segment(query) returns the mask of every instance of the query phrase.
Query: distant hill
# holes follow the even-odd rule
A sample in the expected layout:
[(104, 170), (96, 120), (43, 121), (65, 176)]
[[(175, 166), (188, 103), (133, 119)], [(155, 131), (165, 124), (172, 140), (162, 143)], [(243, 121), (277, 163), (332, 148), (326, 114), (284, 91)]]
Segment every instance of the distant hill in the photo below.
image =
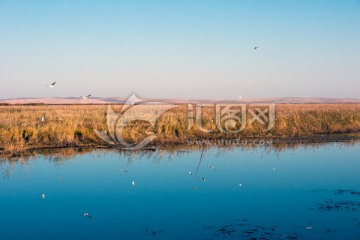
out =
[[(180, 99), (176, 98), (172, 99), (153, 99), (155, 98), (141, 99), (146, 102), (153, 103), (174, 103), (172, 104), (191, 103), (209, 104), (218, 103), (275, 103), (292, 104), (319, 103), (360, 103), (360, 98), (309, 98), (287, 97), (270, 97), (268, 98), (247, 98), (231, 100), (221, 99), (217, 100), (213, 99), (203, 100), (197, 99), (199, 100)], [(126, 102), (127, 98), (117, 97), (111, 97), (105, 98), (93, 97), (88, 99), (74, 98), (75, 97), (63, 98), (50, 97), (48, 98), (24, 98), (4, 99), (0, 99), (0, 104), (12, 105), (35, 104), (33, 105), (42, 104), (60, 105), (71, 104), (103, 104), (116, 103), (121, 104)]]

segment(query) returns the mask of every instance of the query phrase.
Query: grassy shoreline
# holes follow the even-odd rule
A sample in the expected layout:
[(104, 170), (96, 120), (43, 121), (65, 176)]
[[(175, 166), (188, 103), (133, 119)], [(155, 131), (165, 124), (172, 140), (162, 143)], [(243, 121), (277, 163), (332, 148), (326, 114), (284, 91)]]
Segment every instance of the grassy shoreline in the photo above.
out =
[[(239, 133), (231, 134), (218, 131), (215, 124), (215, 109), (211, 107), (203, 107), (201, 125), (205, 128), (214, 131), (210, 133), (201, 132), (194, 124), (188, 131), (188, 114), (186, 105), (180, 105), (162, 114), (153, 128), (147, 123), (142, 121), (133, 122), (124, 128), (123, 137), (125, 141), (136, 143), (144, 139), (147, 131), (153, 131), (157, 137), (152, 141), (150, 146), (155, 146), (185, 144), (189, 141), (208, 139), (213, 141), (231, 139), (273, 139), (277, 141), (294, 141), (294, 139), (300, 139), (311, 142), (321, 138), (336, 141), (346, 138), (359, 138), (360, 128), (360, 104), (277, 104), (275, 110), (275, 126), (269, 130), (257, 122), (248, 125)], [(112, 147), (98, 137), (94, 130), (107, 131), (107, 106), (101, 105), (94, 105), (88, 106), (84, 105), (64, 106), (46, 105), (42, 106), (0, 106), (0, 153), (19, 152), (31, 149), (73, 147)], [(142, 116), (148, 114), (148, 106), (141, 106), (135, 114)], [(122, 105), (113, 105), (114, 112), (120, 112)]]

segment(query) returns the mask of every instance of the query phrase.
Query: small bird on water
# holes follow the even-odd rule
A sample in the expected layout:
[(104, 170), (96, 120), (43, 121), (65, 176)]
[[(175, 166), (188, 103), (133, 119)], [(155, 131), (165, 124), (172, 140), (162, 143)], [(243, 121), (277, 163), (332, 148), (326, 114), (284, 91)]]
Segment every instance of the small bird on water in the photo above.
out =
[(45, 199), (46, 195), (45, 197), (45, 194), (41, 194), (41, 198), (44, 199)]
[(90, 216), (89, 213), (85, 212), (83, 215), (83, 216), (88, 218), (92, 218), (91, 214)]

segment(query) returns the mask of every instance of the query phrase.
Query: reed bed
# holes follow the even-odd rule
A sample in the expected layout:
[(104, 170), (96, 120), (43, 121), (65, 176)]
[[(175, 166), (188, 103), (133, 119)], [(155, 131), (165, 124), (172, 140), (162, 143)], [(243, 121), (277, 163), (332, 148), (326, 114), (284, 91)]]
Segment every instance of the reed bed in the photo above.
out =
[[(154, 127), (144, 121), (134, 121), (127, 124), (123, 132), (123, 139), (129, 143), (138, 143), (147, 136), (148, 132), (152, 132), (157, 136), (151, 143), (152, 145), (185, 143), (189, 140), (210, 139), (259, 138), (286, 139), (296, 137), (310, 138), (317, 135), (326, 135), (331, 136), (341, 133), (360, 133), (360, 104), (278, 104), (275, 108), (275, 124), (273, 128), (268, 130), (258, 122), (247, 124), (245, 128), (238, 133), (231, 134), (220, 131), (216, 126), (215, 111), (214, 107), (202, 107), (201, 127), (213, 131), (209, 132), (200, 131), (195, 124), (189, 129), (188, 124), (188, 105), (180, 105), (164, 113), (158, 118)], [(0, 152), (13, 152), (31, 149), (76, 146), (110, 146), (105, 142), (95, 133), (94, 129), (101, 131), (108, 131), (107, 116), (107, 106), (103, 105), (43, 105), (39, 106), (0, 106)], [(165, 106), (159, 106), (140, 105), (131, 113), (140, 118), (150, 118), (154, 113), (153, 108), (160, 108)], [(120, 113), (123, 105), (113, 105), (114, 112)], [(248, 115), (248, 120), (252, 117)]]

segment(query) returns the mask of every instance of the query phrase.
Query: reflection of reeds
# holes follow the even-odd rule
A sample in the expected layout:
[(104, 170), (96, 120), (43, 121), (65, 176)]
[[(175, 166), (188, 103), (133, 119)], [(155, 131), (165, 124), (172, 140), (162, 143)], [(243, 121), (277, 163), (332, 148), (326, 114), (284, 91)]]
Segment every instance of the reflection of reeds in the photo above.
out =
[[(289, 138), (302, 136), (307, 137), (320, 134), (351, 133), (360, 132), (360, 104), (282, 104), (276, 106), (276, 115), (275, 126), (269, 131), (262, 125), (256, 122), (251, 125), (247, 125), (245, 129), (237, 134), (228, 134), (220, 132), (214, 123), (215, 111), (213, 107), (203, 107), (201, 127), (214, 130), (210, 133), (205, 133), (199, 130), (195, 126), (187, 132), (188, 122), (187, 107), (183, 105), (164, 113), (157, 121), (154, 131), (157, 137), (152, 144), (161, 144), (184, 143), (190, 139), (213, 139), (255, 138)], [(107, 107), (102, 105), (81, 106), (45, 106), (0, 106), (0, 151), (16, 151), (34, 148), (51, 147), (84, 146), (105, 146), (106, 144), (95, 134), (94, 129), (107, 131), (106, 113)], [(137, 142), (143, 139), (147, 131), (154, 130), (145, 122), (133, 122), (124, 128), (123, 139), (128, 142)], [(149, 116), (148, 106), (142, 106), (134, 113), (140, 117)], [(119, 111), (122, 106), (114, 106), (114, 111)]]
[[(171, 160), (175, 158), (182, 158), (190, 156), (196, 150), (200, 155), (200, 161), (197, 163), (199, 168), (205, 152), (211, 147), (203, 145), (167, 145), (165, 146), (159, 146), (156, 151), (130, 151), (118, 150), (110, 148), (101, 148), (103, 149), (88, 147), (90, 148), (77, 147), (79, 148), (63, 148), (41, 149), (26, 151), (19, 153), (9, 153), (0, 155), (0, 168), (3, 169), (3, 177), (11, 177), (15, 165), (19, 165), (26, 168), (31, 161), (35, 161), (40, 157), (59, 166), (68, 161), (72, 161), (78, 156), (86, 155), (90, 159), (102, 158), (108, 154), (115, 154), (117, 158), (123, 160), (125, 165), (129, 166), (135, 162), (146, 159), (151, 161), (156, 164), (164, 160)], [(354, 141), (348, 141), (340, 143), (333, 142), (305, 143), (296, 142), (276, 144), (265, 146), (248, 145), (239, 147), (231, 146), (213, 146), (210, 148), (216, 151), (216, 158), (222, 158), (233, 151), (240, 151), (246, 153), (250, 153), (258, 150), (262, 155), (275, 154), (279, 157), (284, 151), (296, 151), (300, 149), (304, 149), (308, 151), (313, 151), (316, 149), (329, 147), (340, 150), (344, 148), (350, 148), (360, 143), (357, 139)]]

